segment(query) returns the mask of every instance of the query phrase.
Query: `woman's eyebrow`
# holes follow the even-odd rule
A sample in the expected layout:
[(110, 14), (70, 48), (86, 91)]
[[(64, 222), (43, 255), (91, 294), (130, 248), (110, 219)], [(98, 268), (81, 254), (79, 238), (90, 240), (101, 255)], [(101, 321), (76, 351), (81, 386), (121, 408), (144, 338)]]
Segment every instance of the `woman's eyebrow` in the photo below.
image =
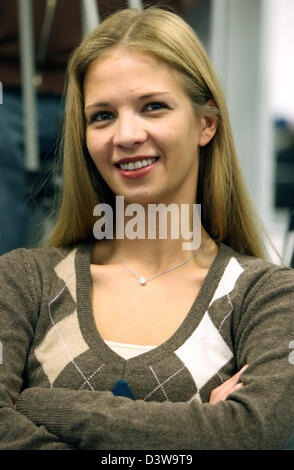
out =
[(138, 98), (141, 100), (151, 98), (151, 97), (159, 95), (163, 95), (170, 94), (170, 92), (159, 91), (157, 92), (153, 92), (143, 95)]
[(92, 108), (104, 106), (109, 106), (110, 104), (111, 103), (103, 102), (97, 102), (86, 106), (85, 109), (86, 110), (90, 108)]
[[(142, 95), (137, 98), (140, 100), (142, 100), (154, 97), (154, 96), (172, 94), (169, 92), (160, 91), (157, 91)], [(111, 103), (107, 102), (96, 102), (92, 104), (86, 106), (85, 109), (86, 110), (90, 108), (101, 107), (106, 107), (111, 105)]]

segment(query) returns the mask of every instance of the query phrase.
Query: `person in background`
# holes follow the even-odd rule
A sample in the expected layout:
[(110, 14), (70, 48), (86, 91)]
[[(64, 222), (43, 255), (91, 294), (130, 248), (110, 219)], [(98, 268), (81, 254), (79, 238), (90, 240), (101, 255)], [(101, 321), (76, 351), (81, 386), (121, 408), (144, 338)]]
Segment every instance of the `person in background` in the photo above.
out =
[[(1, 0), (0, 5), (0, 78), (3, 88), (3, 102), (0, 106), (0, 254), (25, 246), (30, 243), (31, 237), (36, 235), (36, 231), (40, 231), (40, 226), (31, 226), (31, 220), (32, 214), (30, 208), (29, 193), (31, 181), (25, 166), (24, 111), (22, 98), (19, 35), (18, 4), (17, 0)], [(64, 89), (64, 75), (69, 55), (81, 40), (80, 0), (74, 0), (70, 1), (70, 15), (68, 15), (69, 2), (65, 0), (57, 0), (51, 31), (50, 29), (46, 49), (42, 63), (37, 63), (38, 51), (48, 1), (44, 0), (35, 0), (32, 2), (33, 10), (34, 41), (35, 49), (35, 67), (38, 72), (38, 78), (35, 83), (37, 98), (37, 129), (39, 140), (41, 172), (51, 166), (55, 157), (55, 147), (63, 112), (63, 105), (62, 96)], [(38, 186), (38, 182), (34, 181), (34, 185)]]

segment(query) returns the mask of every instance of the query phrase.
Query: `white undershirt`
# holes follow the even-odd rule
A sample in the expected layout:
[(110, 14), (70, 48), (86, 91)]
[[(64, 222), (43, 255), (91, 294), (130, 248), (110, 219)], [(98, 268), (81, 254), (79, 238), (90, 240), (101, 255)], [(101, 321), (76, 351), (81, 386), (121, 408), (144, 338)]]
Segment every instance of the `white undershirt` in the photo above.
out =
[(148, 351), (157, 347), (157, 346), (142, 345), (138, 345), (123, 343), (121, 343), (105, 340), (104, 341), (112, 350), (125, 359), (128, 359), (144, 353)]

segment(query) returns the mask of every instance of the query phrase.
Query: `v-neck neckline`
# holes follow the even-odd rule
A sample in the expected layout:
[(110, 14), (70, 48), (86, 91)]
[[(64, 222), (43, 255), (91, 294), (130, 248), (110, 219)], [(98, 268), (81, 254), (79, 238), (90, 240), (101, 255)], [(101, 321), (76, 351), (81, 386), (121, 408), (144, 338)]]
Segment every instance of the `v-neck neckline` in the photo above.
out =
[(232, 255), (232, 249), (221, 243), (218, 244), (219, 248), (218, 252), (213, 262), (210, 267), (198, 294), (195, 298), (189, 311), (182, 323), (172, 335), (165, 341), (151, 350), (129, 359), (125, 359), (119, 355), (109, 347), (101, 336), (95, 322), (92, 306), (91, 287), (90, 259), (93, 243), (88, 243), (79, 245), (77, 250), (75, 262), (77, 293), (77, 311), (81, 329), (83, 335), (85, 340), (89, 346), (105, 363), (131, 369), (159, 361), (178, 348), (188, 339), (199, 324), (204, 315), (207, 310), (226, 267)]

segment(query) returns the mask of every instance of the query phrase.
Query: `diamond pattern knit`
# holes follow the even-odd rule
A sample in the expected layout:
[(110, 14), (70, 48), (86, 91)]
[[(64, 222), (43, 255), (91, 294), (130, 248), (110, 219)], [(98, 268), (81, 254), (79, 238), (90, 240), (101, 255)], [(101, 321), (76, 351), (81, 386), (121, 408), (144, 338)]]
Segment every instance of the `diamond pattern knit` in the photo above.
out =
[[(3, 362), (0, 366), (0, 403), (10, 432), (0, 437), (0, 448), (118, 448), (245, 448), (283, 448), (294, 425), (294, 412), (286, 398), (294, 392), (294, 369), (288, 360), (288, 344), (294, 337), (294, 272), (248, 256), (241, 256), (222, 244), (203, 284), (184, 321), (173, 335), (161, 345), (141, 355), (125, 360), (106, 345), (96, 328), (91, 307), (91, 284), (89, 262), (91, 243), (85, 243), (72, 248), (56, 249), (17, 250), (0, 258), (1, 294), (1, 340), (3, 347)], [(246, 363), (250, 364), (244, 375), (245, 387), (219, 406), (208, 405), (211, 391), (238, 371)], [(95, 413), (101, 408), (108, 417), (108, 428), (100, 415), (93, 429), (89, 424), (90, 442), (70, 431), (72, 425), (68, 415), (74, 416), (74, 430), (81, 418), (83, 406), (93, 406), (96, 398)], [(128, 428), (132, 429), (132, 414), (138, 406), (142, 417), (140, 432), (135, 431), (128, 437), (128, 431), (120, 438), (110, 432), (111, 422), (120, 420), (120, 404), (129, 414)], [(187, 431), (183, 432), (181, 420), (176, 434), (174, 413), (182, 416), (193, 411), (201, 433), (196, 433), (187, 420)], [(148, 442), (152, 417), (162, 416), (164, 431), (152, 424), (152, 439)], [(77, 393), (74, 403), (74, 411), (70, 408), (66, 393)], [(240, 419), (244, 425), (239, 433), (233, 433)], [(274, 406), (264, 403), (265, 390)], [(275, 425), (269, 425), (269, 417), (275, 418)], [(173, 408), (167, 412), (166, 403), (171, 403)], [(16, 400), (18, 413), (12, 407)], [(79, 423), (80, 429), (84, 429), (84, 423)]]

